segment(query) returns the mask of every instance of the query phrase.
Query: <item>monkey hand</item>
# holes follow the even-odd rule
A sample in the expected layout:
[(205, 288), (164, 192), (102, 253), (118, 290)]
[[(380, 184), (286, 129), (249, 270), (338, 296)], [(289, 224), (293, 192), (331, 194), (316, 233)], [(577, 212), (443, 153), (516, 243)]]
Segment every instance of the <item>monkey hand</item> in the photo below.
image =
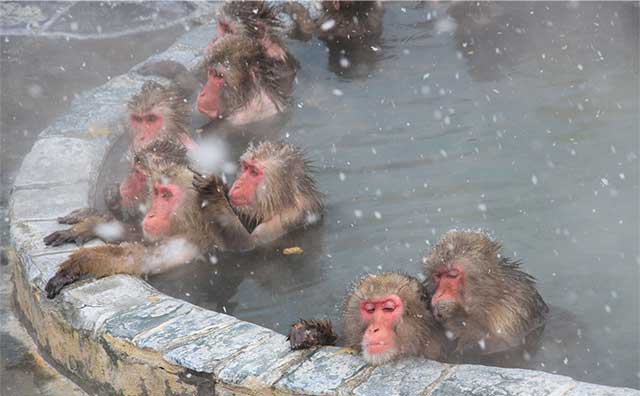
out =
[(70, 214), (60, 217), (57, 219), (58, 223), (63, 224), (70, 224), (68, 225), (76, 224), (82, 221), (91, 216), (94, 216), (98, 214), (97, 209), (93, 208), (83, 208), (72, 211)]
[(47, 283), (45, 289), (48, 299), (52, 299), (58, 295), (63, 287), (76, 281), (79, 277), (79, 273), (73, 270), (73, 265), (67, 265), (73, 258), (73, 256), (62, 264), (63, 268), (61, 268)]
[(177, 62), (169, 60), (162, 60), (160, 61), (148, 63), (139, 68), (136, 72), (141, 75), (146, 76), (151, 75), (163, 77), (169, 79), (175, 79), (179, 75), (186, 73), (189, 73), (185, 66)]
[(335, 345), (337, 337), (333, 330), (332, 323), (328, 320), (306, 320), (300, 319), (300, 320), (292, 324), (291, 329), (287, 337), (290, 343), (290, 348), (293, 350), (305, 349), (317, 346), (330, 345)]
[(222, 197), (226, 198), (227, 187), (220, 177), (214, 174), (206, 176), (203, 176), (196, 172), (194, 172), (194, 176), (192, 184), (196, 191), (202, 196), (211, 197), (215, 197), (219, 198)]
[(80, 246), (96, 237), (95, 231), (95, 227), (103, 218), (99, 216), (91, 216), (84, 219), (80, 222), (69, 229), (56, 231), (50, 234), (43, 239), (46, 246), (58, 246), (67, 243), (73, 242)]

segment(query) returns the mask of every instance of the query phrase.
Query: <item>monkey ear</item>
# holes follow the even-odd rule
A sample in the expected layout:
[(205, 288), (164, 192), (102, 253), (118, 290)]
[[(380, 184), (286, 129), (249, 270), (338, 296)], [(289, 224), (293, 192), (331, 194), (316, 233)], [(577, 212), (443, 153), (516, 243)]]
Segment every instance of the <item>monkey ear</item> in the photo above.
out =
[(269, 58), (281, 61), (286, 61), (287, 56), (285, 51), (282, 45), (273, 40), (265, 34), (260, 40), (261, 45), (264, 49), (268, 58)]

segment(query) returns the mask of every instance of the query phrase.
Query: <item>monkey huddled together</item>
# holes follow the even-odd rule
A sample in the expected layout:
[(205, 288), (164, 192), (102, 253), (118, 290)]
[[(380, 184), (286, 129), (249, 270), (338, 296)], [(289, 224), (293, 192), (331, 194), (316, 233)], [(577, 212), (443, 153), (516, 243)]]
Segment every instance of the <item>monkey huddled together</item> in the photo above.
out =
[[(314, 35), (326, 42), (343, 42), (381, 36), (383, 7), (377, 2), (324, 1), (320, 17), (314, 20), (300, 3), (289, 2), (275, 7), (263, 2), (226, 2), (217, 18), (217, 36), (208, 46), (201, 73), (190, 74), (183, 65), (165, 61), (145, 66), (140, 73), (169, 77), (173, 82), (167, 86), (148, 80), (128, 104), (127, 126), (130, 156), (129, 173), (120, 184), (108, 187), (104, 199), (109, 212), (101, 213), (91, 208), (78, 209), (58, 221), (72, 226), (44, 237), (45, 244), (55, 246), (72, 241), (79, 245), (98, 237), (109, 244), (90, 248), (82, 247), (67, 258), (46, 285), (47, 296), (52, 299), (66, 286), (88, 275), (102, 277), (117, 273), (140, 275), (156, 274), (187, 263), (211, 251), (243, 252), (266, 246), (291, 231), (317, 223), (323, 212), (323, 197), (315, 183), (312, 166), (303, 150), (287, 143), (264, 141), (249, 145), (239, 160), (240, 174), (230, 187), (217, 174), (203, 174), (194, 169), (189, 154), (199, 146), (190, 133), (189, 96), (201, 85), (196, 108), (212, 120), (224, 119), (235, 125), (253, 123), (283, 112), (292, 93), (298, 64), (281, 37), (282, 26), (277, 16), (280, 11), (291, 16), (295, 24), (293, 35), (308, 39)], [(294, 323), (288, 337), (294, 350), (339, 342), (360, 352), (367, 363), (381, 364), (406, 356), (419, 356), (442, 361), (465, 361), (472, 356), (500, 354), (508, 351), (533, 348), (545, 324), (548, 308), (535, 288), (534, 279), (519, 269), (520, 263), (501, 255), (501, 245), (480, 232), (452, 231), (444, 235), (424, 259), (423, 280), (400, 273), (369, 274), (357, 282), (344, 300), (342, 336), (337, 335), (327, 320), (304, 320)]]
[[(479, 356), (495, 356), (534, 348), (545, 322), (549, 309), (536, 289), (533, 278), (519, 269), (520, 263), (501, 255), (501, 245), (480, 231), (449, 231), (424, 259), (423, 280), (399, 273), (369, 274), (356, 283), (345, 299), (343, 310), (344, 345), (361, 352), (364, 359), (371, 364), (381, 364), (401, 357), (420, 356), (436, 360), (459, 361), (472, 360)], [(289, 338), (292, 350), (321, 345), (332, 345), (338, 340), (329, 321), (300, 320), (291, 327)]]

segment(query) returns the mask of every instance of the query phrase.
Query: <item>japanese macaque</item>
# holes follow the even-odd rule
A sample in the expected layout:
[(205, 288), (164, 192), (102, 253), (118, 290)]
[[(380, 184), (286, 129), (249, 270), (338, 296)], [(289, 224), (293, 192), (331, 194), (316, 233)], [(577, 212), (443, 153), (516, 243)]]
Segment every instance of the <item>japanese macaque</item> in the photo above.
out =
[(58, 219), (59, 224), (75, 225), (69, 229), (55, 232), (45, 238), (45, 244), (55, 246), (69, 242), (74, 242), (79, 245), (96, 238), (95, 229), (97, 225), (117, 219), (124, 222), (137, 223), (141, 217), (140, 206), (144, 204), (148, 197), (147, 171), (142, 168), (140, 157), (150, 155), (154, 156), (165, 155), (170, 160), (181, 162), (180, 156), (186, 158), (186, 148), (194, 148), (195, 144), (189, 134), (189, 119), (190, 111), (184, 98), (174, 86), (166, 87), (156, 82), (146, 81), (139, 93), (133, 96), (128, 103), (128, 131), (130, 139), (130, 150), (133, 157), (129, 173), (121, 183), (108, 186), (104, 198), (109, 214), (100, 214), (96, 209), (90, 208), (77, 209), (68, 215)]
[[(350, 347), (362, 353), (363, 358), (372, 365), (379, 365), (408, 356), (419, 356), (441, 361), (446, 355), (446, 339), (441, 328), (432, 316), (425, 298), (424, 288), (416, 278), (396, 273), (383, 273), (368, 276), (358, 282), (353, 291), (346, 296), (343, 315), (345, 346)], [(320, 345), (333, 345), (325, 341), (335, 342), (335, 336), (329, 321), (308, 321), (302, 320), (293, 324), (289, 336), (291, 349), (300, 349)]]
[(281, 6), (282, 11), (287, 14), (293, 19), (295, 26), (291, 33), (292, 37), (307, 40), (315, 33), (321, 41), (345, 44), (349, 42), (376, 39), (382, 34), (384, 9), (382, 3), (377, 1), (323, 1), (321, 15), (317, 20), (313, 20), (304, 6), (296, 2), (289, 2)]
[(425, 259), (426, 288), (430, 297), (430, 303), (434, 318), (442, 324), (456, 354), (483, 355), (504, 352), (516, 347), (527, 346), (537, 339), (544, 326), (548, 308), (536, 289), (534, 279), (519, 269), (520, 263), (502, 255), (500, 243), (489, 239), (484, 233), (469, 231), (451, 231), (446, 233)]
[[(321, 218), (323, 206), (321, 196), (312, 177), (312, 167), (310, 161), (306, 159), (303, 152), (294, 146), (280, 143), (263, 142), (256, 146), (250, 145), (241, 158), (241, 173), (229, 190), (228, 199), (231, 206), (215, 207), (217, 221), (225, 225), (225, 233), (234, 234), (232, 238), (239, 250), (249, 250), (273, 241), (295, 229), (315, 223)], [(219, 181), (214, 177), (201, 178), (199, 187), (204, 200), (208, 195), (220, 202), (224, 202), (220, 196)], [(207, 205), (205, 210), (209, 210), (212, 205)]]
[(198, 97), (197, 104), (198, 110), (212, 119), (224, 118), (235, 126), (259, 121), (275, 115), (285, 110), (292, 89), (297, 67), (292, 57), (292, 62), (284, 62), (267, 56), (261, 45), (250, 37), (243, 35), (227, 35), (217, 40), (215, 45), (209, 50), (206, 58), (207, 80)]
[(332, 323), (327, 320), (304, 320), (302, 319), (293, 323), (286, 339), (290, 342), (290, 346), (292, 350), (306, 349), (318, 346), (323, 346), (334, 345), (339, 337), (334, 333)]
[(397, 273), (385, 273), (377, 275), (370, 275), (359, 282), (353, 292), (347, 296), (343, 315), (344, 327), (344, 334), (346, 345), (362, 352), (363, 358), (372, 365), (379, 365), (400, 358), (410, 356), (420, 356), (437, 360), (443, 359), (446, 353), (446, 340), (440, 327), (433, 318), (424, 297), (424, 290), (418, 279)]
[[(212, 120), (225, 119), (233, 125), (242, 125), (262, 120), (282, 112), (287, 106), (287, 101), (293, 90), (293, 86), (299, 64), (280, 37), (280, 23), (277, 18), (275, 9), (267, 3), (258, 1), (228, 2), (221, 9), (217, 18), (218, 36), (210, 43), (205, 52), (204, 76), (204, 84), (197, 98), (197, 110)], [(195, 90), (199, 83), (197, 77), (191, 73), (181, 64), (171, 61), (160, 61), (143, 66), (138, 72), (144, 75), (157, 75), (174, 80), (184, 91)]]
[[(256, 148), (251, 146), (243, 156), (243, 171), (230, 192), (218, 177), (202, 178), (181, 162), (172, 160), (166, 149), (158, 156), (143, 156), (144, 166), (152, 175), (147, 180), (153, 194), (145, 216), (140, 225), (145, 244), (135, 243), (84, 248), (73, 253), (47, 285), (47, 294), (51, 298), (58, 294), (61, 288), (85, 275), (101, 277), (116, 273), (143, 274), (155, 274), (189, 262), (203, 253), (211, 250), (232, 251), (245, 251), (275, 239), (295, 228), (303, 226), (319, 218), (322, 207), (319, 194), (308, 172), (309, 165), (299, 150), (290, 145), (263, 143)], [(229, 204), (227, 194), (236, 207), (243, 212), (242, 217), (253, 232), (249, 233)], [(117, 240), (134, 240), (141, 235), (127, 232)]]
[[(45, 245), (55, 246), (74, 241), (78, 246), (98, 237), (106, 242), (113, 242), (137, 239), (140, 215), (137, 221), (124, 221), (114, 211), (119, 211), (123, 209), (119, 207), (108, 213), (100, 213), (95, 209), (79, 209), (66, 216), (59, 218), (58, 222), (62, 224), (73, 224), (70, 228), (53, 232), (44, 238)], [(138, 151), (134, 156), (132, 167), (140, 177), (135, 182), (143, 184), (138, 187), (136, 199), (142, 205), (147, 203), (148, 197), (147, 190), (152, 190), (147, 181), (153, 170), (162, 167), (166, 168), (173, 165), (187, 166), (187, 149), (181, 144), (162, 139)], [(107, 191), (107, 194), (117, 194), (118, 198), (114, 199), (119, 201), (119, 192)], [(123, 201), (126, 194), (122, 194)], [(121, 186), (128, 182), (126, 180)], [(139, 199), (144, 196), (144, 200)]]
[(210, 43), (209, 49), (216, 45), (218, 39), (227, 35), (232, 34), (243, 35), (259, 42), (265, 52), (267, 57), (279, 60), (285, 63), (293, 62), (293, 65), (297, 65), (293, 56), (288, 50), (281, 37), (282, 25), (277, 15), (279, 10), (268, 2), (262, 1), (233, 1), (226, 2), (219, 12), (217, 18), (217, 29), (218, 37)]
[[(203, 211), (203, 201), (198, 189), (193, 187), (194, 179), (194, 172), (183, 163), (173, 161), (164, 156), (151, 157), (145, 156), (145, 168), (150, 170), (148, 181), (152, 195), (148, 210), (136, 232), (124, 232), (117, 240), (126, 242), (119, 245), (108, 245), (89, 248), (81, 248), (75, 252), (63, 263), (54, 277), (49, 280), (46, 287), (47, 297), (54, 298), (65, 285), (72, 283), (86, 275), (93, 275), (99, 278), (118, 273), (124, 273), (136, 275), (159, 273), (189, 262), (208, 250), (212, 249), (233, 250), (232, 240), (229, 245), (224, 238), (225, 233), (215, 218), (215, 212), (210, 209)], [(222, 203), (212, 200), (213, 194), (208, 194), (208, 208), (217, 208)], [(211, 186), (223, 194), (218, 195), (227, 205), (223, 185)], [(123, 229), (117, 221), (110, 227)]]

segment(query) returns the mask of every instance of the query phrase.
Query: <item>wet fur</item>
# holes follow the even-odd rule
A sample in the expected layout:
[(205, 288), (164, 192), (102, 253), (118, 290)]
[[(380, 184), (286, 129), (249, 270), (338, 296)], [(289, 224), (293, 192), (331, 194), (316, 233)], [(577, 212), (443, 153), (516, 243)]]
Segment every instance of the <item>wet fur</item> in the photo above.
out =
[[(462, 294), (464, 307), (457, 307), (455, 315), (442, 323), (445, 329), (453, 333), (456, 352), (461, 353), (466, 350), (473, 350), (483, 353), (499, 352), (525, 343), (525, 338), (543, 326), (549, 308), (536, 290), (534, 278), (519, 269), (521, 263), (501, 255), (501, 243), (492, 240), (482, 232), (466, 231), (449, 231), (438, 243), (425, 259), (426, 289), (431, 297), (435, 292), (437, 287), (431, 275), (441, 267), (449, 267), (454, 263), (462, 264), (465, 271), (465, 282)], [(479, 347), (480, 339), (485, 341), (485, 350)]]
[[(344, 335), (347, 346), (363, 352), (363, 357), (372, 364), (381, 364), (391, 360), (409, 356), (421, 356), (431, 359), (442, 360), (446, 353), (445, 347), (446, 343), (441, 329), (427, 308), (423, 287), (417, 279), (409, 276), (397, 273), (370, 274), (355, 284), (353, 291), (346, 296), (343, 311)], [(367, 325), (361, 320), (360, 303), (364, 300), (381, 298), (390, 294), (396, 294), (401, 298), (404, 304), (404, 311), (402, 319), (397, 325), (395, 330), (398, 349), (384, 354), (373, 356), (363, 351), (362, 344), (363, 338)]]
[(265, 178), (262, 185), (266, 188), (257, 188), (256, 207), (236, 207), (235, 210), (242, 215), (246, 222), (259, 224), (272, 218), (276, 215), (292, 209), (304, 217), (296, 220), (303, 224), (307, 216), (320, 216), (323, 209), (322, 195), (318, 190), (313, 177), (314, 169), (302, 150), (292, 145), (268, 142), (263, 142), (256, 146), (251, 144), (241, 157), (241, 161), (254, 160), (264, 165)]
[(293, 323), (287, 337), (290, 342), (290, 348), (293, 350), (305, 349), (317, 346), (332, 346), (336, 344), (338, 337), (334, 331), (331, 321), (327, 320), (307, 320), (301, 319), (294, 323)]

